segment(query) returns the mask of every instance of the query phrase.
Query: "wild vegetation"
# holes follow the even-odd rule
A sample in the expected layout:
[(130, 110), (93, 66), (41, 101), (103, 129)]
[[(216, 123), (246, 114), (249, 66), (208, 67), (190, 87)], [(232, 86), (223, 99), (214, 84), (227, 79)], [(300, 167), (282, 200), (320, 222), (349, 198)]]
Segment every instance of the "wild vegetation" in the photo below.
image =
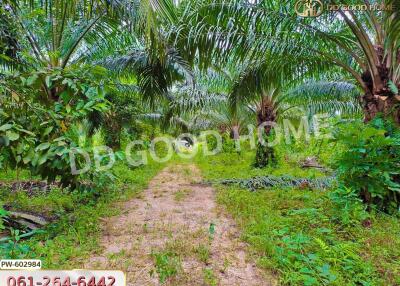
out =
[[(102, 229), (102, 218), (118, 214), (115, 203), (138, 197), (153, 177), (167, 164), (196, 164), (202, 171), (204, 181), (216, 188), (217, 203), (234, 217), (242, 234), (241, 238), (250, 245), (249, 254), (261, 269), (273, 275), (281, 285), (400, 285), (399, 251), (400, 173), (400, 2), (396, 0), (383, 1), (387, 10), (325, 11), (318, 17), (302, 17), (297, 14), (292, 0), (221, 0), (151, 0), (147, 1), (131, 0), (2, 0), (0, 5), (0, 258), (41, 258), (46, 269), (79, 268), (85, 260), (98, 250)], [(152, 254), (154, 269), (150, 271), (162, 283), (170, 283), (181, 271), (181, 253), (166, 250)], [(212, 250), (199, 246), (193, 254), (208, 267), (203, 269), (203, 283), (218, 286), (218, 276), (208, 265)], [(174, 192), (174, 203), (183, 204), (192, 194), (189, 188)], [(380, 1), (323, 1), (327, 4), (363, 4), (369, 6)], [(209, 235), (215, 233), (214, 225), (210, 223)]]

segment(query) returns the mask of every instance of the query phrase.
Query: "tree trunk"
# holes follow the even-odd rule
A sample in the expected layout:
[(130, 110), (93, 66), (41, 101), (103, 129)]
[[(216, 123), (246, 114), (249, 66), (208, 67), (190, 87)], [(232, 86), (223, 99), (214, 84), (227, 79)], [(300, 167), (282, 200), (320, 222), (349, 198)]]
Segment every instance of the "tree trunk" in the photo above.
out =
[[(275, 104), (271, 98), (269, 97), (263, 97), (257, 108), (257, 125), (259, 126), (264, 123), (275, 123), (277, 118), (276, 110), (275, 108)], [(268, 125), (264, 127), (265, 133), (268, 137), (270, 134), (270, 132), (272, 128), (270, 125)]]
[(399, 110), (400, 102), (400, 96), (395, 96), (389, 92), (385, 95), (380, 95), (369, 93), (365, 94), (362, 98), (363, 107), (364, 113), (364, 121), (368, 122), (375, 118), (378, 114), (382, 114), (386, 118), (391, 118), (398, 124), (400, 124), (400, 108)]
[[(264, 144), (262, 144), (262, 138), (260, 138), (257, 144), (256, 159), (255, 157), (254, 167), (259, 168), (263, 168), (271, 164), (276, 164), (276, 159), (274, 149), (268, 145), (268, 138), (271, 134), (272, 126), (269, 124), (264, 127), (264, 134), (259, 134), (264, 137)], [(274, 101), (269, 97), (263, 97), (257, 108), (257, 125), (259, 126), (265, 123), (276, 123), (277, 116)]]
[[(395, 93), (389, 86), (390, 82), (393, 78), (392, 71), (389, 67), (392, 63), (389, 56), (385, 54), (385, 50), (383, 47), (376, 45), (374, 47), (379, 60), (379, 64), (377, 67), (379, 74), (374, 76), (370, 70), (365, 70), (361, 76), (362, 80), (365, 84), (365, 94), (361, 97), (364, 113), (364, 121), (368, 122), (375, 118), (378, 114), (382, 114), (386, 118), (391, 118), (398, 124), (400, 124), (400, 95)], [(393, 83), (400, 91), (400, 83)], [(400, 64), (400, 49), (397, 55)]]
[(121, 145), (121, 139), (122, 127), (121, 122), (120, 122), (115, 114), (111, 114), (111, 116), (108, 116), (106, 120), (107, 120), (106, 131), (107, 129), (106, 136), (106, 142), (107, 146), (108, 146), (114, 150), (116, 150), (120, 149)]
[(240, 127), (239, 125), (235, 125), (231, 127), (230, 134), (230, 138), (235, 140), (239, 140), (240, 138)]

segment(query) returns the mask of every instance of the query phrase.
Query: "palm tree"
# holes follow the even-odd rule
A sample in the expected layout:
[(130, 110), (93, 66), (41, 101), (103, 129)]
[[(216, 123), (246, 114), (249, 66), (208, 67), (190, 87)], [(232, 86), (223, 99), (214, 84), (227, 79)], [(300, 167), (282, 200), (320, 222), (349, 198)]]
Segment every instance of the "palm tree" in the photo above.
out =
[[(15, 37), (6, 32), (10, 24), (3, 23), (3, 16), (0, 28), (0, 35), (9, 42), (7, 53), (13, 53), (10, 58), (6, 53), (9, 66), (13, 63), (16, 47), (32, 56), (16, 67), (21, 71), (46, 69), (47, 70), (64, 70), (69, 67), (73, 67), (78, 64), (93, 63), (96, 58), (91, 57), (96, 51), (99, 56), (99, 50), (103, 52), (102, 57), (106, 56), (105, 51), (110, 55), (119, 51), (114, 40), (131, 40), (137, 38), (144, 40), (154, 53), (163, 48), (162, 41), (158, 41), (159, 18), (166, 18), (171, 7), (171, 2), (167, 0), (136, 1), (118, 0), (103, 1), (99, 0), (92, 1), (78, 0), (50, 0), (46, 1), (34, 0), (30, 1), (8, 0), (0, 5), (1, 13), (17, 26), (14, 30)], [(63, 90), (62, 86), (54, 86), (42, 77), (41, 86), (49, 101), (57, 101)], [(171, 52), (163, 52), (167, 57)], [(146, 70), (149, 74), (156, 70)], [(129, 31), (130, 37), (126, 36)]]
[[(166, 119), (174, 121), (178, 118), (187, 117), (179, 122), (186, 122), (186, 131), (195, 129), (197, 121), (201, 118), (202, 128), (217, 128), (221, 133), (229, 132), (232, 139), (237, 139), (246, 125), (256, 120), (257, 126), (271, 123), (264, 126), (264, 134), (267, 140), (270, 135), (272, 125), (285, 118), (292, 117), (311, 116), (318, 113), (328, 113), (332, 115), (349, 115), (353, 116), (361, 113), (361, 107), (358, 100), (360, 93), (356, 86), (335, 74), (320, 76), (319, 80), (304, 80), (276, 81), (281, 67), (276, 64), (272, 66), (264, 64), (258, 65), (253, 63), (246, 65), (237, 65), (232, 62), (223, 69), (208, 69), (204, 72), (195, 69), (196, 87), (184, 85), (177, 86), (169, 97), (171, 101), (168, 109), (156, 115), (152, 113), (151, 118)], [(275, 159), (273, 149), (259, 142), (257, 150), (256, 167), (263, 167)]]
[[(369, 121), (379, 113), (392, 117), (400, 124), (399, 94), (400, 82), (400, 31), (399, 0), (384, 1), (388, 4), (394, 4), (393, 9), (378, 12), (367, 10), (357, 14), (353, 11), (344, 12), (341, 8), (335, 13), (326, 12), (318, 18), (301, 18), (295, 12), (294, 1), (244, 1), (240, 0), (226, 1), (203, 0), (185, 5), (179, 22), (171, 32), (171, 37), (188, 53), (193, 57), (197, 56), (202, 65), (208, 66), (212, 58), (219, 58), (223, 63), (233, 56), (238, 60), (248, 59), (262, 61), (271, 53), (288, 63), (294, 59), (300, 73), (317, 73), (329, 70), (334, 66), (338, 67), (356, 83), (363, 93), (362, 98), (365, 121)], [(350, 0), (324, 1), (328, 4), (352, 4)], [(365, 5), (374, 4), (375, 1), (364, 0)]]
[(360, 94), (356, 86), (332, 71), (330, 73), (320, 74), (313, 79), (303, 80), (302, 77), (308, 76), (309, 72), (298, 71), (298, 66), (294, 60), (289, 64), (280, 62), (281, 58), (274, 58), (271, 53), (269, 57), (265, 56), (265, 61), (260, 62), (250, 61), (239, 67), (235, 67), (238, 74), (234, 80), (229, 93), (229, 101), (233, 110), (237, 110), (238, 106), (246, 105), (254, 112), (258, 128), (263, 125), (264, 139), (260, 141), (257, 147), (256, 166), (263, 167), (275, 158), (273, 149), (268, 146), (267, 141), (273, 127), (279, 120), (292, 115), (294, 111), (298, 111), (297, 116), (307, 115), (310, 119), (315, 113), (327, 112), (331, 114), (339, 113), (356, 114), (361, 110), (357, 99)]
[[(0, 65), (4, 63), (3, 72), (13, 67), (25, 77), (35, 80), (34, 86), (40, 100), (47, 104), (52, 104), (59, 101), (60, 97), (66, 90), (64, 76), (66, 72), (77, 71), (74, 80), (81, 81), (80, 68), (87, 65), (93, 74), (101, 71), (102, 83), (107, 85), (100, 87), (107, 92), (107, 98), (112, 103), (112, 108), (106, 112), (93, 111), (89, 115), (93, 127), (99, 127), (106, 119), (115, 125), (115, 130), (121, 130), (121, 117), (116, 113), (121, 96), (127, 97), (126, 104), (134, 106), (138, 103), (128, 101), (146, 99), (154, 104), (156, 98), (166, 96), (170, 87), (177, 81), (190, 80), (190, 67), (174, 49), (168, 45), (162, 34), (161, 26), (163, 21), (168, 21), (173, 2), (168, 0), (132, 1), (128, 0), (92, 1), (79, 0), (17, 1), (8, 0), (0, 5), (0, 12), (8, 18), (2, 18), (0, 25), (0, 37), (5, 39), (7, 44), (4, 48), (0, 47), (0, 51), (3, 55), (0, 59)], [(10, 80), (1, 81), (11, 93), (22, 85), (13, 85)], [(115, 140), (111, 140), (112, 146), (119, 147), (119, 132), (115, 132)], [(22, 51), (32, 57), (19, 57), (17, 51)], [(109, 69), (106, 72), (96, 66), (103, 66)], [(11, 23), (16, 23), (14, 29), (10, 29)], [(57, 73), (54, 81), (52, 73)]]
[[(209, 121), (208, 127), (216, 127), (221, 131), (229, 131), (231, 138), (237, 139), (246, 124), (256, 121), (257, 126), (263, 125), (265, 140), (271, 135), (272, 126), (285, 118), (299, 118), (305, 115), (310, 118), (314, 115), (320, 113), (328, 113), (333, 116), (339, 115), (346, 116), (359, 116), (361, 112), (361, 106), (358, 98), (360, 94), (357, 86), (339, 73), (332, 71), (311, 79), (301, 79), (296, 65), (283, 64), (273, 57), (267, 57), (267, 61), (259, 63), (255, 61), (239, 64), (233, 60), (229, 60), (224, 68), (210, 68), (203, 72), (199, 70), (195, 71), (196, 89), (204, 92), (193, 98), (203, 98), (202, 104), (196, 106), (200, 111), (195, 114)], [(257, 150), (257, 167), (264, 167), (270, 161), (274, 161), (274, 154), (273, 149), (259, 142)], [(188, 103), (193, 101), (192, 93), (183, 94)], [(313, 73), (302, 72), (306, 76)]]
[(199, 81), (195, 86), (192, 82), (180, 83), (176, 84), (169, 90), (164, 98), (159, 98), (157, 107), (146, 104), (143, 105), (145, 112), (139, 115), (139, 117), (159, 125), (163, 131), (171, 131), (176, 134), (180, 132), (195, 132), (209, 128), (221, 126), (216, 123), (216, 118), (212, 117), (211, 113), (215, 114), (216, 108), (220, 108), (225, 101), (225, 106), (227, 99), (226, 95), (211, 91), (210, 86), (206, 86), (200, 83), (203, 79), (197, 71), (193, 78)]

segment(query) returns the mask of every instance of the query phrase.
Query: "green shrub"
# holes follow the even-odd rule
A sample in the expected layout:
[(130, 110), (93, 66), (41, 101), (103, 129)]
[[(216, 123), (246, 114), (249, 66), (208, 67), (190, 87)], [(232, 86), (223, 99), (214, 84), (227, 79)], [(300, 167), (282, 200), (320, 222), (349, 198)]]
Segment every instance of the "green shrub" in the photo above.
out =
[(377, 118), (367, 125), (360, 122), (354, 122), (340, 127), (336, 135), (335, 140), (346, 146), (346, 150), (337, 158), (336, 164), (339, 180), (343, 185), (356, 191), (366, 204), (370, 206), (375, 206), (386, 212), (391, 213), (398, 211), (400, 204), (400, 179), (399, 175), (400, 157), (400, 132), (392, 123), (385, 121), (380, 118)]
[(207, 149), (211, 151), (211, 150), (215, 150), (217, 148), (218, 144), (217, 138), (214, 137), (216, 136), (212, 136), (208, 135), (210, 136), (206, 136), (205, 140), (205, 144), (207, 144)]
[(348, 226), (359, 224), (361, 222), (366, 220), (370, 216), (366, 210), (366, 206), (362, 202), (358, 194), (354, 190), (344, 187), (342, 187), (330, 193), (329, 196), (333, 203), (332, 214), (333, 219), (336, 220), (343, 225)]
[(222, 148), (223, 152), (228, 153), (230, 153), (237, 152), (236, 148), (235, 141), (234, 139), (230, 138), (229, 134), (224, 134), (222, 137)]
[[(181, 263), (180, 259), (176, 253), (168, 252), (162, 252), (158, 253), (151, 253), (154, 258), (155, 270), (158, 275), (160, 283), (164, 283), (168, 279), (178, 274), (178, 273), (181, 269)], [(154, 270), (153, 270), (149, 273), (152, 275), (154, 274)]]
[[(105, 97), (109, 89), (104, 81), (105, 70), (99, 67), (82, 66), (78, 68), (61, 69), (57, 68), (51, 69), (42, 69), (24, 73), (14, 72), (7, 74), (6, 80), (10, 83), (12, 92), (7, 89), (4, 93), (0, 93), (0, 164), (16, 170), (23, 169), (29, 169), (33, 175), (37, 175), (50, 182), (58, 179), (63, 186), (77, 188), (80, 181), (95, 178), (96, 174), (87, 174), (84, 178), (72, 175), (70, 168), (70, 151), (77, 147), (81, 147), (81, 139), (87, 140), (89, 133), (84, 134), (75, 140), (73, 130), (76, 125), (94, 112), (103, 112), (109, 109), (109, 103)], [(46, 97), (41, 87), (44, 81), (49, 88), (58, 92), (51, 97)], [(78, 162), (77, 167), (80, 167), (82, 162)]]
[(15, 229), (11, 229), (11, 237), (5, 242), (0, 244), (0, 257), (8, 259), (20, 259), (27, 258), (28, 254), (30, 254), (31, 250), (29, 246), (20, 242), (21, 238), (21, 235), (19, 230)]

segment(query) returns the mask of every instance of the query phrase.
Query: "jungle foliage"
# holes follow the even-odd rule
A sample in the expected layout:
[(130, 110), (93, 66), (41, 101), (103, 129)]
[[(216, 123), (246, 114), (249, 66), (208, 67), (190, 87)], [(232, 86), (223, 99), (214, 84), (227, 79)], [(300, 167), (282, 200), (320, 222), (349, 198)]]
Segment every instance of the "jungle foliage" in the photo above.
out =
[[(399, 0), (383, 1), (392, 8), (381, 11), (326, 11), (318, 18), (304, 18), (296, 14), (293, 0), (195, 0), (191, 1), (145, 0), (2, 0), (0, 5), (0, 233), (6, 235), (0, 246), (1, 257), (43, 259), (48, 267), (67, 265), (68, 259), (84, 260), (79, 251), (86, 255), (95, 249), (99, 232), (99, 218), (113, 214), (108, 205), (118, 199), (125, 199), (142, 189), (161, 167), (152, 162), (145, 166), (130, 166), (122, 151), (133, 140), (142, 140), (144, 149), (151, 147), (151, 140), (159, 135), (189, 133), (198, 136), (203, 130), (216, 130), (222, 137), (222, 153), (209, 157), (197, 156), (194, 160), (202, 169), (205, 177), (219, 187), (219, 199), (243, 226), (244, 238), (256, 249), (259, 264), (277, 273), (285, 285), (399, 285), (398, 250), (398, 226), (400, 195), (400, 31)], [(115, 168), (100, 172), (94, 165), (84, 173), (72, 174), (72, 152), (83, 149), (102, 166), (110, 162), (109, 156), (95, 154), (94, 150), (105, 144), (117, 155)], [(43, 232), (34, 233), (9, 224), (9, 211), (14, 209), (41, 213), (55, 219)], [(163, 253), (154, 255), (157, 273), (165, 279), (176, 270), (168, 268), (170, 262)], [(275, 126), (284, 126), (289, 120), (293, 123), (286, 141), (269, 146), (278, 136)], [(212, 136), (205, 142), (190, 142), (213, 149), (219, 144)], [(47, 186), (41, 191), (14, 187), (41, 184)], [(360, 0), (323, 1), (327, 4), (355, 4)], [(320, 130), (313, 118), (322, 114), (326, 124)], [(84, 157), (76, 156), (77, 169), (82, 169), (85, 163)], [(311, 159), (317, 166), (304, 166), (302, 162)], [(264, 139), (248, 143), (250, 136)], [(301, 127), (307, 134), (295, 134)], [(371, 5), (380, 1), (360, 1)], [(213, 274), (204, 272), (211, 282)]]

